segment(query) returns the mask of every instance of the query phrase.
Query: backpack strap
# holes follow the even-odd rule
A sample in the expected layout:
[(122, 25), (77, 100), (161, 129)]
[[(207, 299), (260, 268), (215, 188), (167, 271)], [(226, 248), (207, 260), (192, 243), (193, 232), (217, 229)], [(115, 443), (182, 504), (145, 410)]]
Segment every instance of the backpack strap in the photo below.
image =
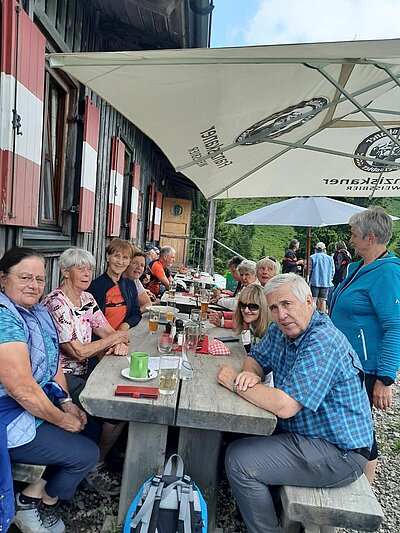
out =
[(137, 513), (132, 519), (130, 525), (132, 530), (133, 529), (137, 528), (140, 523), (141, 526), (140, 533), (148, 533), (149, 531), (150, 522), (156, 498), (161, 499), (161, 495), (163, 488), (164, 484), (162, 481), (161, 476), (154, 476), (151, 481), (150, 487), (146, 497), (141, 507)]
[(178, 494), (178, 507), (179, 511), (178, 516), (178, 533), (192, 533), (192, 514), (191, 509), (193, 508), (194, 496), (192, 483), (190, 477), (184, 475), (184, 482), (177, 488)]
[(172, 464), (174, 459), (175, 459), (176, 465), (176, 474), (174, 474), (178, 477), (183, 478), (184, 470), (184, 464), (182, 459), (178, 454), (174, 454), (169, 457), (169, 458), (165, 467), (164, 471), (164, 475), (171, 475), (172, 471)]

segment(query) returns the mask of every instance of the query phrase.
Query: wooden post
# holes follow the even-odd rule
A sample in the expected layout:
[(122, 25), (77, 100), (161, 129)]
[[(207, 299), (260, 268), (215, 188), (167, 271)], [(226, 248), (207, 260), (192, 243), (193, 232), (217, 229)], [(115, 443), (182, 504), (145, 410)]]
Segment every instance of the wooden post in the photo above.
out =
[(311, 245), (311, 229), (312, 228), (308, 227), (307, 232), (306, 254), (305, 262), (306, 260), (306, 262), (304, 270), (304, 276), (306, 280), (307, 281), (308, 281), (310, 269), (310, 265)]
[(217, 200), (214, 199), (209, 201), (208, 223), (206, 241), (205, 250), (204, 267), (204, 271), (209, 272), (212, 276), (214, 273), (213, 248), (214, 241), (215, 227), (217, 204)]

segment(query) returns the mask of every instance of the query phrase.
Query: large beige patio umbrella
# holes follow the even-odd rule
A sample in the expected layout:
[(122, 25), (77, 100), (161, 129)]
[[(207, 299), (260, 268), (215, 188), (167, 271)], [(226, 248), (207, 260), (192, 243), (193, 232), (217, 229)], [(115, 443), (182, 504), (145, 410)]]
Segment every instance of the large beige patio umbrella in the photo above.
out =
[(135, 124), (159, 146), (176, 168), (195, 182), (207, 198), (253, 197), (310, 195), (319, 196), (400, 196), (400, 87), (400, 39), (390, 40), (286, 45), (215, 49), (197, 49), (77, 54), (53, 54), (49, 56), (51, 66), (60, 68), (95, 91)]

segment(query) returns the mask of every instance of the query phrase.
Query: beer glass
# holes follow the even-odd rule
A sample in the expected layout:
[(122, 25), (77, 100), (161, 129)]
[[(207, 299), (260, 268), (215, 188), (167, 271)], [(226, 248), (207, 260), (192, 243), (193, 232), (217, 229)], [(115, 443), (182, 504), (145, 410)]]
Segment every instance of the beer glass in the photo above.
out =
[(160, 313), (158, 310), (150, 309), (149, 314), (149, 320), (148, 324), (149, 334), (156, 334), (158, 329), (158, 325), (160, 317)]

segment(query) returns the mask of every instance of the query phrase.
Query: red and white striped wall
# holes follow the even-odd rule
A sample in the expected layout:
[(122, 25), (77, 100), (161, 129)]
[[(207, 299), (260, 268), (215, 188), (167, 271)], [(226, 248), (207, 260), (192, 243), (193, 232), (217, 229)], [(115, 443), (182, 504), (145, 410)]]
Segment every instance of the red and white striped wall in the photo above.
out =
[[(45, 58), (45, 38), (20, 6), (15, 0), (2, 0), (1, 9), (1, 17), (2, 21), (0, 71), (0, 195), (0, 223), (5, 224), (27, 226), (36, 226), (38, 214), (42, 147)], [(21, 117), (21, 130), (23, 134), (15, 136), (15, 151), (13, 157), (13, 130), (12, 126), (15, 84), (17, 88), (16, 110)], [(17, 47), (17, 16), (19, 21), (19, 34)], [(15, 11), (20, 8), (19, 16)], [(18, 64), (16, 73), (16, 60)]]
[(108, 212), (107, 231), (107, 236), (119, 236), (120, 234), (122, 206), (123, 186), (124, 163), (125, 155), (125, 146), (119, 137), (112, 137), (111, 156), (111, 168), (109, 190)]
[(155, 189), (155, 185), (154, 181), (152, 181), (149, 190), (149, 207), (148, 211), (147, 232), (147, 241), (152, 241), (153, 237), (153, 227), (154, 211)]
[(140, 165), (136, 160), (133, 165), (132, 186), (131, 203), (130, 226), (130, 239), (135, 239), (137, 232), (138, 211), (139, 203), (140, 181)]
[(95, 104), (86, 96), (85, 106), (84, 127), (83, 141), (82, 162), (79, 209), (78, 231), (85, 232), (92, 232), (94, 228), (94, 210), (96, 185), (99, 130), (100, 113)]
[(154, 220), (153, 237), (154, 241), (158, 241), (160, 239), (161, 221), (162, 205), (163, 193), (159, 192), (156, 193), (155, 203)]

